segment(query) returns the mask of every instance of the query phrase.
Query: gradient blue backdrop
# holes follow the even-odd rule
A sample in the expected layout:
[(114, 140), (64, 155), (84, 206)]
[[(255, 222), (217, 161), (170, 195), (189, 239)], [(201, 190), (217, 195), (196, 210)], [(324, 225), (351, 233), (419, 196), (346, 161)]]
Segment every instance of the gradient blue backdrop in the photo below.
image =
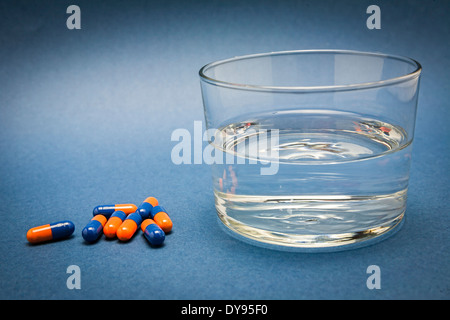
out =
[[(42, 1), (2, 1), (0, 5), (0, 209), (2, 228), (0, 240), (0, 299), (389, 299), (448, 299), (450, 295), (449, 255), (449, 92), (449, 1), (235, 1)], [(410, 56), (423, 64), (406, 222), (396, 235), (374, 246), (331, 254), (295, 254), (258, 248), (236, 240), (222, 231), (216, 220), (209, 167), (205, 165), (173, 165), (169, 154), (175, 143), (170, 140), (173, 129), (185, 128), (192, 132), (195, 119), (204, 121), (198, 76), (199, 68), (209, 62), (239, 55), (272, 51), (329, 48), (375, 51)], [(81, 230), (91, 217), (92, 207), (101, 204), (132, 202), (138, 204), (149, 195), (154, 195), (169, 211), (174, 222), (174, 229), (161, 249), (151, 248), (140, 233), (127, 244), (102, 239), (92, 246), (82, 242)], [(36, 246), (28, 246), (25, 235), (29, 227), (66, 219), (72, 220), (76, 226), (74, 236), (68, 240)], [(382, 30), (368, 30), (366, 9), (371, 3), (381, 7)], [(81, 30), (68, 30), (66, 9), (71, 3), (81, 7)], [(68, 265), (78, 265), (81, 270), (81, 290), (69, 290), (66, 286)], [(381, 290), (368, 290), (366, 268), (374, 264), (381, 268)]]

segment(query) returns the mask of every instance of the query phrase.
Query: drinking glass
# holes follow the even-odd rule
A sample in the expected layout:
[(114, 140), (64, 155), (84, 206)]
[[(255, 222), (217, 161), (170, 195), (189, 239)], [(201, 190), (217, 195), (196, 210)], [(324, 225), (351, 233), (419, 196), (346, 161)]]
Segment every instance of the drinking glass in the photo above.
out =
[(226, 230), (240, 239), (259, 245), (293, 251), (332, 251), (356, 247), (381, 240), (397, 231), (404, 219), (421, 69), (420, 63), (412, 59), (388, 54), (340, 50), (300, 50), (248, 55), (206, 64), (199, 72), (210, 153), (209, 162), (212, 167), (212, 173), (216, 211)]

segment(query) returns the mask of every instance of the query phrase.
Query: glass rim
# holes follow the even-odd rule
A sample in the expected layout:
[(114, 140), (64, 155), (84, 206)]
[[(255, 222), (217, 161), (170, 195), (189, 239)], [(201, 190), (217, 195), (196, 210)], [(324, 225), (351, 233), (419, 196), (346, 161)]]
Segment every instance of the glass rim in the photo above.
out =
[[(300, 50), (282, 51), (253, 54), (238, 56), (232, 58), (220, 60), (206, 64), (199, 71), (199, 75), (201, 80), (214, 85), (234, 89), (254, 91), (275, 92), (286, 92), (290, 93), (301, 92), (320, 92), (343, 91), (363, 89), (381, 87), (403, 82), (419, 77), (422, 70), (421, 64), (417, 61), (411, 58), (403, 56), (374, 52), (370, 52), (351, 50), (329, 49), (311, 49), (309, 50)], [(410, 64), (414, 66), (415, 70), (409, 73), (399, 76), (377, 81), (351, 84), (341, 85), (305, 86), (275, 86), (257, 85), (243, 84), (224, 81), (209, 77), (204, 73), (209, 69), (224, 64), (242, 60), (271, 56), (299, 54), (305, 53), (314, 53), (321, 54), (325, 53), (332, 54), (347, 54), (363, 56), (371, 56), (399, 60)]]

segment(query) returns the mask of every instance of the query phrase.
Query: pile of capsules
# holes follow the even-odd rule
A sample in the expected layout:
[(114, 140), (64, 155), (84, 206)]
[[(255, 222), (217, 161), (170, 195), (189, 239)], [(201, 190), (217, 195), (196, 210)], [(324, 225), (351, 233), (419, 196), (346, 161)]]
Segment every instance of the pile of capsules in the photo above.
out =
[[(93, 215), (94, 216), (82, 231), (82, 236), (84, 240), (90, 243), (96, 242), (100, 237), (102, 233), (108, 238), (113, 238), (117, 237), (120, 241), (127, 241), (131, 239), (140, 225), (145, 237), (151, 245), (156, 246), (162, 245), (165, 239), (165, 234), (171, 231), (173, 224), (166, 211), (162, 206), (159, 206), (158, 200), (153, 197), (147, 197), (138, 208), (133, 204), (100, 205), (94, 208)], [(27, 232), (27, 240), (31, 243), (38, 243), (57, 240), (67, 238), (74, 232), (75, 228), (74, 224), (70, 221), (63, 221), (32, 228)]]

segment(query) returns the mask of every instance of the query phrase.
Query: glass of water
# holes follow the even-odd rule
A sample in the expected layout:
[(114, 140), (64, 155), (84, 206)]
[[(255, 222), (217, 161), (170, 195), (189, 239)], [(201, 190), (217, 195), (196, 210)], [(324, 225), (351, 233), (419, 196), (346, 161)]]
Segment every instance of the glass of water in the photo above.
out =
[(199, 71), (209, 145), (204, 150), (212, 167), (215, 203), (218, 216), (231, 234), (254, 244), (293, 251), (335, 251), (373, 243), (394, 233), (401, 225), (405, 213), (421, 66), (417, 61), (405, 57), (376, 53), (341, 50), (302, 50), (249, 55), (210, 63)]

